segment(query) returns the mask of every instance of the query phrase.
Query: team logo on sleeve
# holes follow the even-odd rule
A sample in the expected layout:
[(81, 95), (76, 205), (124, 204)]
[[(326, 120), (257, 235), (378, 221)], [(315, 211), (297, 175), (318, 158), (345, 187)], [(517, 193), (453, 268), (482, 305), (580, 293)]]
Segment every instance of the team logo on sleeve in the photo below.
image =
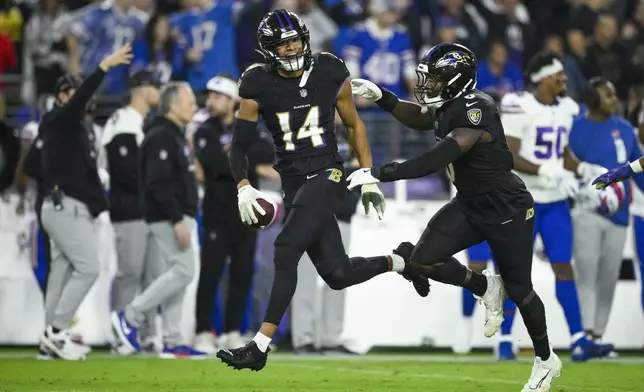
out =
[(471, 123), (475, 125), (477, 125), (481, 122), (482, 114), (481, 109), (475, 108), (467, 111), (467, 116)]

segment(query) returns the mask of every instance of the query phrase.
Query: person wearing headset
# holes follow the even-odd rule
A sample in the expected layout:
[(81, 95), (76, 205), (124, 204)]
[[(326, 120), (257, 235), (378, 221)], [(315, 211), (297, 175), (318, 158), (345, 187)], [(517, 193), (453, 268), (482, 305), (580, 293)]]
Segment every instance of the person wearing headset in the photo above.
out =
[[(574, 225), (574, 267), (584, 330), (591, 339), (599, 341), (605, 332), (621, 267), (623, 251), (629, 219), (629, 207), (632, 191), (630, 181), (611, 184), (603, 189), (597, 189), (591, 184), (582, 184), (581, 190), (576, 199), (572, 214)], [(597, 76), (589, 81), (586, 93), (587, 113), (574, 121), (569, 137), (569, 148), (582, 161), (613, 169), (638, 158), (642, 155), (632, 127), (626, 120), (613, 114), (618, 103), (615, 87), (609, 80)], [(644, 189), (644, 176), (637, 176), (635, 179), (639, 187)], [(608, 355), (616, 356), (612, 350)]]

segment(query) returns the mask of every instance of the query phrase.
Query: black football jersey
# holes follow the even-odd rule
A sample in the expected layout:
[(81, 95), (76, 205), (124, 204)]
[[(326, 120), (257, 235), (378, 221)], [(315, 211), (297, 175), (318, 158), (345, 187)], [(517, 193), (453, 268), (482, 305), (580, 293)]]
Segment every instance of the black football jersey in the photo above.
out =
[(329, 53), (321, 53), (314, 56), (312, 64), (299, 78), (284, 78), (264, 64), (256, 64), (249, 67), (240, 77), (239, 94), (242, 98), (255, 100), (259, 105), (261, 117), (272, 135), (278, 160), (276, 168), (282, 175), (303, 175), (342, 162), (338, 150), (335, 129), (335, 101), (340, 88), (350, 74), (342, 60)]
[(522, 209), (529, 208), (533, 203), (532, 197), (522, 181), (513, 172), (513, 156), (509, 150), (497, 107), (493, 99), (487, 94), (477, 90), (473, 90), (445, 104), (436, 111), (435, 133), (438, 140), (443, 140), (454, 128), (484, 129), (493, 137), (491, 141), (479, 140), (470, 150), (447, 167), (448, 175), (458, 190), (458, 199), (467, 211), (485, 221), (496, 223), (507, 220)]

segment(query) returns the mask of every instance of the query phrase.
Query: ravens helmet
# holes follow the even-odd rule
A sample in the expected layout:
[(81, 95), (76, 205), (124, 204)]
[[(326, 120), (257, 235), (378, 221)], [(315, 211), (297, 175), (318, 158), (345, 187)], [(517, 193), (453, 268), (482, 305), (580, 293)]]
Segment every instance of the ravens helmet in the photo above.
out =
[[(282, 9), (267, 13), (260, 23), (258, 28), (257, 35), (260, 51), (270, 66), (281, 69), (288, 72), (298, 71), (308, 66), (312, 59), (310, 44), (309, 30), (299, 16), (292, 12)], [(295, 38), (301, 39), (302, 43), (302, 50), (298, 53), (282, 57), (278, 55), (277, 48), (284, 43)]]
[(476, 88), (476, 75), (478, 63), (475, 55), (465, 46), (453, 43), (443, 43), (433, 47), (424, 55), (416, 69), (418, 80), (414, 93), (418, 101), (422, 104), (434, 104), (451, 100), (459, 96), (466, 91)]

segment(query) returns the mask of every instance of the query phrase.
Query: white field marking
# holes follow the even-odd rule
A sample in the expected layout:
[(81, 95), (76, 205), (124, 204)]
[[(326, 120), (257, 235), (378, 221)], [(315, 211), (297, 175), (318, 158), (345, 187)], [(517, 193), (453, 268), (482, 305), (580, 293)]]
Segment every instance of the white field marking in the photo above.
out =
[[(440, 379), (454, 381), (476, 382), (481, 383), (515, 385), (520, 386), (525, 384), (525, 382), (507, 380), (503, 379), (476, 378), (472, 377), (462, 377), (450, 375), (434, 373), (429, 374), (413, 373), (402, 373), (394, 371), (379, 370), (361, 369), (341, 367), (324, 366), (300, 364), (295, 364), (279, 363), (274, 366), (297, 368), (311, 370), (321, 370), (341, 372), (369, 374), (376, 375), (391, 376), (412, 378), (433, 379)], [(584, 387), (580, 386), (561, 384), (554, 380), (553, 387), (558, 388), (589, 391), (614, 392), (634, 392), (639, 390), (633, 389), (624, 389)]]

